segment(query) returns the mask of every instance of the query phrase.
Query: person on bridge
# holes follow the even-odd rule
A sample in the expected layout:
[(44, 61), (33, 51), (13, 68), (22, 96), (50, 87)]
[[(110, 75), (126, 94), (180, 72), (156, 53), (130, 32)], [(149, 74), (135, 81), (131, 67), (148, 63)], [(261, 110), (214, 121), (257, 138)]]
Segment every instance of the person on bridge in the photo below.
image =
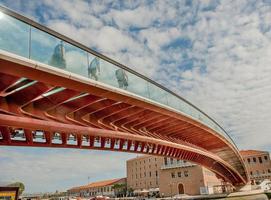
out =
[(63, 43), (63, 41), (60, 41), (60, 44), (59, 44), (55, 47), (54, 52), (49, 63), (50, 65), (63, 69), (67, 68), (66, 67), (65, 50)]
[(125, 69), (120, 69), (122, 68), (118, 69), (117, 69), (115, 73), (119, 86), (119, 88), (126, 89), (127, 89), (128, 85), (128, 77), (125, 71), (123, 70)]
[[(100, 61), (99, 57), (95, 57), (91, 62), (88, 67), (88, 76), (92, 79), (96, 80), (97, 82), (98, 78), (98, 76), (99, 75), (100, 75)], [(97, 71), (98, 73), (98, 74), (97, 76)]]

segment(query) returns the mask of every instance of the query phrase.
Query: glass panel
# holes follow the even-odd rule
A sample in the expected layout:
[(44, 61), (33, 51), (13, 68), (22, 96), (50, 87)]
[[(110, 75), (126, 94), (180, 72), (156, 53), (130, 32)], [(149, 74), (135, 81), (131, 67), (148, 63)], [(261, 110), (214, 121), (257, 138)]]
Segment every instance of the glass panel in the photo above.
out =
[(0, 49), (5, 50), (18, 55), (23, 56), (28, 58), (29, 56), (29, 34), (30, 26), (18, 20), (6, 15), (2, 13), (0, 14), (4, 15), (0, 18)]
[(173, 95), (169, 93), (168, 94), (168, 105), (173, 108), (177, 110), (180, 110), (180, 99)]
[(165, 104), (163, 105), (168, 105), (167, 94), (168, 93), (157, 86), (154, 85), (150, 83), (148, 84), (149, 88), (150, 98), (151, 99), (160, 103)]
[(41, 62), (59, 68), (64, 69), (71, 72), (87, 77), (87, 53), (79, 48), (76, 47), (68, 43), (62, 41), (50, 35), (35, 28), (32, 28), (31, 33), (31, 59), (33, 59)]
[(199, 113), (200, 115), (199, 111), (194, 108), (195, 107), (189, 106), (191, 107), (190, 111), (190, 115), (194, 118), (198, 120), (200, 120), (199, 117)]
[(65, 56), (64, 58), (66, 62), (66, 70), (85, 77), (88, 77), (88, 73), (87, 58), (87, 53), (81, 49), (74, 46), (68, 43), (64, 42), (63, 43), (63, 47), (65, 52)]
[(87, 73), (87, 77), (91, 78), (92, 79), (97, 81), (101, 81), (100, 79), (101, 74), (101, 70), (105, 71), (104, 70), (106, 69), (101, 68), (101, 60), (100, 58), (93, 55), (92, 54), (88, 54), (88, 62)]
[(212, 127), (213, 122), (205, 115), (203, 114), (201, 114), (201, 118), (204, 123), (209, 126)]
[(179, 102), (180, 106), (180, 111), (181, 111), (188, 115), (191, 115), (191, 106), (187, 103), (184, 101), (180, 100)]
[(149, 98), (148, 85), (147, 81), (135, 75), (128, 72), (127, 73), (126, 71), (128, 80), (127, 83), (128, 85), (127, 90), (131, 92), (141, 96), (144, 97)]
[(127, 75), (125, 71), (125, 70), (119, 68), (112, 64), (101, 59), (100, 60), (100, 75), (98, 80), (99, 80), (102, 82), (110, 85), (116, 87), (123, 89), (126, 89), (128, 85), (127, 86), (127, 81), (124, 80), (127, 80)]
[(31, 30), (31, 59), (33, 59), (46, 64), (60, 68), (64, 68), (66, 67), (66, 63), (63, 58), (64, 57), (64, 53), (63, 42), (62, 42), (58, 39), (44, 32), (32, 27)]

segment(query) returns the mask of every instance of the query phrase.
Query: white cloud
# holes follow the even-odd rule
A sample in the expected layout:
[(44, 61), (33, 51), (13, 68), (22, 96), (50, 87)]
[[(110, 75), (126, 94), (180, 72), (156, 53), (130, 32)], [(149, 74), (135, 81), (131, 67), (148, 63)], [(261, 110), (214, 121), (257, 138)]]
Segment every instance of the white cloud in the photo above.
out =
[[(269, 122), (271, 117), (271, 105), (270, 101), (271, 95), (270, 85), (271, 79), (271, 28), (270, 24), (271, 16), (271, 5), (262, 1), (208, 1), (157, 1), (147, 4), (142, 1), (124, 1), (123, 6), (118, 2), (102, 1), (83, 2), (52, 0), (32, 1), (28, 9), (22, 2), (14, 4), (14, 9), (20, 10), (36, 19), (41, 19), (40, 13), (45, 24), (54, 29), (129, 66), (139, 72), (147, 75), (184, 97), (188, 99), (215, 119), (227, 130), (241, 149), (247, 149), (252, 148), (270, 150), (270, 136), (271, 126)], [(191, 43), (191, 48), (185, 48), (173, 42), (180, 38), (187, 38)], [(93, 153), (93, 158), (98, 162), (103, 161), (99, 154)], [(35, 9), (41, 5), (47, 9), (37, 14)], [(85, 158), (74, 153), (74, 159), (78, 161), (76, 157)], [(65, 168), (65, 174), (71, 169)]]

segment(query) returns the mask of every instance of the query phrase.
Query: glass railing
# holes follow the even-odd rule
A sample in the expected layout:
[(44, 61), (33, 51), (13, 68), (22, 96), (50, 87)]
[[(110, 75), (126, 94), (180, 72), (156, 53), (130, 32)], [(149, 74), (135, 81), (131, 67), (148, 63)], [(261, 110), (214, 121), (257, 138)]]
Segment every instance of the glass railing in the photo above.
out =
[(190, 103), (162, 86), (134, 71), (82, 45), (39, 24), (7, 9), (0, 6), (1, 17), (0, 18), (0, 49), (43, 63), (62, 69), (117, 88), (128, 91), (134, 94), (141, 96), (172, 108), (185, 114), (190, 117), (199, 121), (224, 136), (234, 145), (234, 143), (224, 130), (213, 120), (208, 116)]

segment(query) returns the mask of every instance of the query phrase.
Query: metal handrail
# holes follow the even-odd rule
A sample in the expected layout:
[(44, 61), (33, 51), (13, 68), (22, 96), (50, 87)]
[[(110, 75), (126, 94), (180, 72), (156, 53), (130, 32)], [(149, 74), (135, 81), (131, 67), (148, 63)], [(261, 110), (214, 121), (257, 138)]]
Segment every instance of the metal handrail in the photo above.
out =
[(127, 71), (137, 76), (150, 83), (169, 93), (188, 104), (189, 105), (197, 110), (208, 118), (224, 132), (228, 137), (231, 141), (231, 142), (237, 150), (238, 152), (238, 148), (237, 146), (233, 140), (222, 126), (219, 124), (212, 118), (200, 109), (185, 99), (162, 85), (147, 77), (124, 65), (94, 50), (93, 50), (86, 46), (76, 41), (45, 26), (38, 23), (37, 22), (22, 15), (2, 5), (0, 5), (0, 11), (21, 21), (36, 28), (49, 34), (64, 41), (73, 45), (79, 48), (100, 58)]

